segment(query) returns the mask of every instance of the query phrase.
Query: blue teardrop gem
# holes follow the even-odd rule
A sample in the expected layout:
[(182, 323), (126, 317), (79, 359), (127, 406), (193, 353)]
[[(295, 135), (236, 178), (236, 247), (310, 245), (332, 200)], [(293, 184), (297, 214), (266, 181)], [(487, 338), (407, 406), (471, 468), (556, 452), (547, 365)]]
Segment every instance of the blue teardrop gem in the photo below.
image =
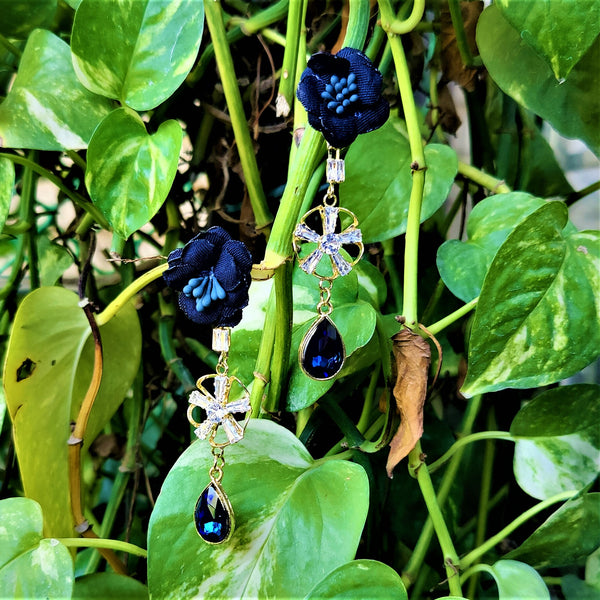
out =
[(332, 321), (326, 316), (322, 316), (311, 327), (304, 338), (300, 347), (300, 365), (303, 371), (310, 377), (317, 380), (326, 380), (335, 377), (342, 368), (345, 357), (345, 350), (340, 333)]
[(228, 499), (225, 493), (219, 484), (215, 482), (211, 482), (204, 490), (197, 501), (194, 513), (194, 519), (197, 532), (201, 536), (203, 540), (210, 544), (219, 544), (225, 542), (230, 538), (233, 531), (234, 524), (233, 513)]

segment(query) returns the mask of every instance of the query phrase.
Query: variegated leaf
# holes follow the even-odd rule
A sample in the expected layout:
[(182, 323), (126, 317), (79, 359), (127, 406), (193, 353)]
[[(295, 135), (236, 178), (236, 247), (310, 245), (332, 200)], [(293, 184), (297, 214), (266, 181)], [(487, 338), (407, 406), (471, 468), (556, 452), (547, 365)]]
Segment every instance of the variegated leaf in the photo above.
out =
[(85, 149), (96, 126), (111, 110), (111, 104), (107, 99), (92, 93), (82, 86), (74, 72), (68, 45), (49, 31), (35, 30), (29, 37), (20, 63), (18, 73), (10, 92), (0, 106), (0, 146), (15, 148), (28, 148), (44, 150)]
[(149, 548), (148, 582), (151, 596), (158, 598), (301, 598), (329, 572), (354, 558), (366, 516), (368, 505), (368, 480), (362, 468), (355, 464), (336, 460), (322, 463), (314, 462), (305, 447), (287, 430), (271, 421), (254, 419), (250, 422), (243, 440), (227, 448), (225, 473), (222, 484), (234, 509), (236, 526), (231, 539), (222, 545), (207, 545), (196, 533), (193, 516), (196, 500), (209, 481), (208, 470), (213, 461), (209, 444), (197, 440), (184, 452), (167, 476), (152, 514), (149, 531)]
[(462, 390), (467, 396), (507, 388), (528, 388), (553, 383), (574, 374), (594, 360), (600, 351), (600, 298), (596, 292), (600, 287), (600, 233), (595, 231), (576, 232), (568, 235), (563, 231), (567, 221), (567, 207), (561, 202), (549, 202), (534, 212), (517, 226), (498, 251), (484, 281), (471, 333), (469, 348), (469, 370)]
[(407, 592), (401, 578), (396, 571), (386, 564), (373, 560), (362, 559), (349, 562), (331, 572), (311, 590), (304, 600), (346, 600), (352, 598), (398, 600), (408, 600)]
[(176, 173), (183, 136), (181, 127), (175, 119), (164, 122), (153, 135), (149, 135), (142, 120), (135, 112), (124, 107), (114, 111), (103, 120), (94, 133), (88, 149), (88, 165), (85, 178), (87, 189), (94, 203), (102, 212), (115, 232), (125, 239), (149, 221), (161, 207), (168, 194)]
[(517, 598), (525, 600), (550, 600), (550, 593), (542, 578), (535, 569), (527, 564), (513, 560), (499, 560), (491, 567), (486, 569), (495, 579), (498, 590), (499, 600), (516, 600)]
[(506, 555), (507, 558), (521, 560), (538, 569), (575, 565), (579, 564), (600, 546), (600, 493), (588, 493), (565, 503), (557, 510), (517, 548)]
[(71, 556), (67, 548), (54, 539), (44, 539), (42, 531), (43, 527), (42, 509), (38, 503), (27, 498), (9, 498), (0, 501), (0, 598), (70, 598), (73, 586), (73, 564)]
[[(91, 377), (94, 351), (88, 321), (78, 303), (78, 295), (61, 287), (42, 287), (27, 295), (20, 305), (16, 315), (8, 345), (3, 375), (7, 406), (13, 423), (14, 439), (25, 494), (40, 503), (44, 512), (46, 535), (71, 538), (73, 530), (69, 493), (67, 446), (71, 422), (76, 418)], [(104, 351), (104, 376), (90, 416), (84, 442), (87, 447), (110, 419), (123, 400), (137, 370), (141, 352), (141, 332), (135, 309), (128, 304), (110, 321), (100, 328)]]
[(118, 100), (139, 111), (153, 109), (168, 98), (181, 84), (194, 63), (202, 36), (204, 13), (202, 0), (82, 0), (78, 6), (74, 22), (71, 44), (75, 69), (82, 84), (95, 93)]
[[(546, 204), (545, 200), (523, 192), (513, 192), (493, 195), (478, 203), (473, 209), (468, 218), (467, 227), (468, 241), (448, 240), (439, 247), (436, 261), (441, 278), (452, 293), (465, 302), (469, 302), (480, 294), (484, 279), (497, 251), (516, 226), (537, 209)], [(567, 223), (565, 234), (576, 231), (571, 223)]]
[(523, 407), (516, 416), (511, 426), (511, 433), (520, 438), (515, 444), (514, 469), (516, 479), (522, 489), (535, 498), (544, 499), (564, 491), (581, 489), (595, 480), (600, 469), (600, 429), (598, 425), (600, 414), (600, 386), (583, 384), (558, 387), (541, 393)]

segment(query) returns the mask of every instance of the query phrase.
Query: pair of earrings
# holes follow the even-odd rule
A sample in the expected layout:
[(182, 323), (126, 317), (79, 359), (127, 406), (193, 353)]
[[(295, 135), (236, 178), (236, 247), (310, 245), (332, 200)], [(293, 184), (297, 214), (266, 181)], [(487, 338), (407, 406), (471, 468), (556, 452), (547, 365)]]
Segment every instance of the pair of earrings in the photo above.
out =
[[(335, 55), (319, 53), (311, 57), (298, 85), (297, 95), (307, 112), (309, 124), (323, 134), (328, 144), (327, 173), (328, 188), (321, 205), (308, 211), (301, 219), (293, 233), (293, 246), (301, 269), (319, 280), (319, 301), (316, 306), (317, 316), (302, 340), (299, 350), (299, 364), (305, 375), (316, 380), (329, 380), (338, 375), (344, 364), (346, 353), (342, 338), (331, 317), (333, 309), (331, 294), (333, 283), (339, 277), (347, 275), (362, 256), (364, 248), (357, 218), (352, 212), (339, 206), (335, 186), (345, 181), (345, 167), (339, 148), (347, 147), (358, 135), (379, 128), (389, 117), (389, 104), (381, 97), (382, 77), (365, 54), (353, 48), (344, 48)], [(169, 269), (164, 275), (168, 284), (181, 291), (179, 304), (188, 317), (198, 323), (213, 326), (213, 349), (221, 354), (215, 373), (201, 377), (189, 398), (188, 418), (198, 438), (210, 442), (214, 462), (209, 471), (210, 482), (201, 493), (194, 511), (194, 522), (200, 537), (209, 544), (221, 544), (231, 538), (235, 524), (234, 512), (222, 485), (225, 447), (241, 440), (251, 414), (248, 390), (238, 378), (229, 375), (227, 361), (232, 327), (241, 321), (241, 311), (247, 304), (250, 281), (251, 259), (245, 245), (232, 239), (220, 228), (212, 228), (169, 256)], [(206, 415), (204, 421), (196, 421), (194, 410), (203, 409)], [(197, 262), (194, 268), (188, 268), (190, 262)], [(236, 414), (245, 416), (238, 421)]]

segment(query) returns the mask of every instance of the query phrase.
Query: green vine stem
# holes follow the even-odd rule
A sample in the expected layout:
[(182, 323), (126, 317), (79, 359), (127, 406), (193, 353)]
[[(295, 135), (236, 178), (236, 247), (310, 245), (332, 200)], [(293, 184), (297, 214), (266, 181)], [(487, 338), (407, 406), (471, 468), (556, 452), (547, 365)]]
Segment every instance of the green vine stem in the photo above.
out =
[(146, 558), (147, 556), (147, 551), (140, 547), (130, 543), (113, 539), (93, 538), (53, 538), (65, 546), (70, 547), (83, 547), (109, 549), (111, 550), (120, 551)]
[(392, 239), (382, 241), (384, 264), (387, 271), (394, 300), (396, 313), (398, 314), (402, 313), (403, 301), (402, 283), (396, 267), (394, 240)]
[(268, 208), (258, 169), (255, 152), (248, 127), (241, 96), (236, 77), (229, 45), (227, 40), (220, 0), (215, 0), (204, 3), (206, 20), (215, 51), (215, 56), (220, 75), (229, 112), (243, 172), (256, 223), (256, 229), (263, 232), (268, 238), (269, 231), (268, 226), (272, 223), (273, 218)]
[(166, 262), (145, 273), (135, 280), (128, 286), (100, 313), (96, 317), (96, 321), (100, 327), (109, 322), (118, 312), (126, 304), (139, 292), (147, 285), (160, 277), (169, 268)]
[[(483, 544), (486, 534), (488, 516), (490, 509), (489, 504), (491, 493), (492, 484), (493, 468), (495, 453), (495, 445), (493, 440), (486, 440), (484, 451), (482, 472), (480, 488), (478, 512), (475, 536), (475, 546), (477, 547)], [(488, 408), (487, 423), (487, 430), (493, 430), (497, 425), (494, 415), (493, 406)], [(474, 597), (476, 592), (479, 577), (475, 576), (470, 580), (467, 592), (467, 597)]]
[(435, 335), (447, 327), (467, 314), (476, 307), (479, 297), (477, 297), (466, 304), (462, 307), (451, 313), (442, 319), (427, 327), (427, 328), (431, 334)]
[(286, 28), (286, 41), (281, 73), (281, 77), (278, 95), (276, 101), (276, 116), (288, 117), (294, 97), (296, 79), (296, 69), (300, 35), (300, 31), (303, 26), (302, 18), (305, 13), (305, 7), (308, 0), (294, 0), (289, 4)]
[[(433, 521), (429, 517), (426, 521), (412, 554), (402, 573), (402, 580), (407, 588), (415, 582), (424, 562), (434, 533)], [(437, 496), (437, 501), (441, 509), (442, 508), (450, 492), (456, 476), (460, 467), (464, 448), (461, 448), (453, 457), (451, 462), (442, 479)], [(471, 431), (481, 406), (482, 396), (478, 395), (470, 399), (464, 415), (460, 435), (468, 435)]]
[(480, 57), (473, 57), (473, 56), (468, 43), (464, 26), (459, 0), (448, 0), (448, 4), (452, 22), (455, 32), (456, 40), (460, 56), (464, 66), (468, 68), (478, 67), (482, 65), (482, 61)]
[[(23, 234), (26, 240), (30, 285), (32, 291), (40, 286), (37, 245), (37, 228), (35, 207), (36, 191), (34, 172), (30, 167), (25, 167), (22, 177), (22, 187), (20, 211), (21, 219), (30, 225), (29, 229)], [(35, 164), (35, 161), (31, 159), (36, 155), (35, 151), (31, 151), (29, 155), (29, 160)]]
[[(418, 252), (421, 210), (424, 190), (426, 164), (417, 111), (414, 99), (408, 66), (401, 40), (391, 31), (394, 15), (389, 0), (379, 0), (382, 27), (388, 32), (388, 40), (393, 56), (403, 109), (405, 116), (411, 153), (411, 169), (413, 177), (408, 213), (405, 246), (403, 309), (406, 325), (413, 330), (418, 327)], [(409, 455), (409, 470), (415, 474), (442, 551), (451, 594), (461, 596), (462, 594), (458, 573), (459, 560), (435, 494), (428, 468), (422, 459), (421, 445), (419, 441)], [(421, 9), (419, 21), (423, 14)]]
[(10, 52), (18, 58), (20, 59), (23, 53), (20, 49), (8, 40), (4, 35), (0, 34), (0, 45)]
[(480, 185), (495, 194), (507, 193), (511, 192), (510, 187), (501, 180), (489, 175), (481, 170), (459, 160), (458, 165), (458, 173), (462, 175), (475, 183)]
[(411, 13), (406, 19), (400, 20), (394, 18), (390, 8), (390, 12), (387, 12), (387, 8), (382, 10), (380, 1), (380, 7), (382, 14), (381, 24), (383, 29), (389, 34), (393, 34), (398, 35), (408, 33), (414, 29), (415, 29), (422, 19), (425, 7), (425, 0), (414, 0)]
[(102, 214), (96, 207), (96, 206), (79, 194), (70, 189), (61, 179), (51, 172), (32, 161), (26, 158), (10, 153), (0, 153), (0, 158), (5, 158), (15, 163), (29, 168), (38, 174), (47, 179), (57, 187), (77, 206), (84, 210), (92, 216), (95, 222), (105, 229), (110, 230), (110, 226)]
[(567, 196), (566, 201), (567, 207), (573, 204), (579, 200), (600, 189), (600, 181), (596, 181), (583, 189), (572, 193)]
[[(278, 0), (280, 1), (248, 18), (236, 17), (231, 17), (227, 24), (233, 26), (226, 34), (228, 46), (245, 37), (255, 34), (266, 28), (270, 25), (280, 20), (286, 15), (288, 6), (289, 0)], [(195, 67), (186, 78), (186, 83), (191, 86), (201, 80), (208, 66), (215, 55), (214, 45), (211, 42), (202, 53)]]
[(508, 525), (481, 545), (464, 556), (461, 561), (461, 565), (464, 570), (469, 567), (476, 561), (513, 532), (532, 517), (545, 510), (554, 504), (566, 501), (570, 499), (578, 493), (576, 490), (570, 490), (555, 495), (537, 504), (520, 515)]
[(471, 434), (461, 438), (454, 443), (441, 457), (429, 465), (429, 472), (432, 473), (439, 469), (444, 464), (462, 447), (474, 442), (484, 440), (500, 440), (516, 442), (519, 438), (510, 434), (509, 432), (501, 431), (484, 431)]
[(267, 400), (263, 408), (268, 413), (273, 413), (279, 410), (280, 397), (285, 384), (289, 364), (292, 326), (292, 281), (293, 263), (289, 262), (277, 269), (274, 278), (275, 302), (275, 329), (273, 350), (271, 362), (271, 379), (268, 391)]

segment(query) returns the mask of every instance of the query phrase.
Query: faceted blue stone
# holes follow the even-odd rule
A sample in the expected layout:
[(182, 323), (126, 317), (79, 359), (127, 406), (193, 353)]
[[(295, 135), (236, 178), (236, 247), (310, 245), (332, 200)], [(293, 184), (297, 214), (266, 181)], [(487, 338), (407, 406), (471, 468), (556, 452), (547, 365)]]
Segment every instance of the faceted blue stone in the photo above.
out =
[(306, 374), (313, 379), (324, 380), (333, 378), (342, 368), (345, 357), (345, 349), (339, 332), (329, 317), (325, 316), (319, 319), (310, 329), (302, 343), (300, 361), (301, 367)]
[(221, 488), (216, 484), (211, 483), (204, 490), (197, 501), (194, 513), (194, 519), (197, 532), (206, 542), (213, 544), (218, 544), (227, 540), (230, 536), (232, 532), (232, 516), (230, 512), (227, 499)]

